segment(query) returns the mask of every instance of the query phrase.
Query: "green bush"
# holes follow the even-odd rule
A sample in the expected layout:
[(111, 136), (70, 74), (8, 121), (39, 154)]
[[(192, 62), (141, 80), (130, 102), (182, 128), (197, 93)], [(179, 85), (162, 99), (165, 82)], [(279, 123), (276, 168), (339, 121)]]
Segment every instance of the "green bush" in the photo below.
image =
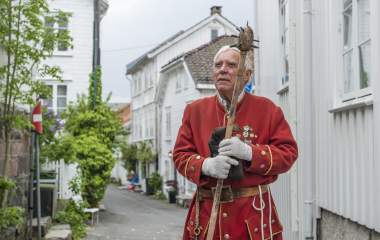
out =
[(162, 182), (163, 182), (162, 178), (158, 172), (153, 172), (149, 178), (149, 184), (152, 188), (154, 193), (158, 192), (156, 191), (161, 191), (162, 189)]
[(71, 227), (73, 236), (73, 240), (77, 240), (81, 239), (86, 236), (86, 228), (85, 221), (87, 220), (86, 215), (83, 209), (87, 206), (83, 203), (76, 203), (75, 201), (71, 200), (70, 200), (67, 205), (65, 210), (64, 211), (60, 211), (56, 214), (55, 219), (57, 221), (61, 223), (69, 224)]
[(17, 207), (7, 207), (5, 208), (1, 208), (0, 211), (0, 230), (3, 230), (9, 227), (16, 226), (17, 226), (23, 223), (24, 209)]
[(166, 196), (165, 195), (161, 190), (157, 190), (154, 195), (154, 198), (158, 200), (166, 200)]

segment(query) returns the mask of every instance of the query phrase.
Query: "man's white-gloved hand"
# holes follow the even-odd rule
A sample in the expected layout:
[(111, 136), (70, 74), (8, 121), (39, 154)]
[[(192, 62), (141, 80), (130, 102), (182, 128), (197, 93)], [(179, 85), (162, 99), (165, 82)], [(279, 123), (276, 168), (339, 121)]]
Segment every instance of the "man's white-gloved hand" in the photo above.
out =
[(231, 138), (222, 140), (219, 145), (219, 153), (220, 155), (233, 157), (244, 160), (249, 161), (253, 160), (252, 159), (252, 147), (242, 141), (237, 137), (236, 136)]
[(237, 160), (230, 158), (232, 157), (217, 155), (219, 156), (214, 157), (210, 157), (205, 159), (202, 166), (202, 173), (205, 175), (220, 179), (226, 179), (228, 175), (231, 165), (235, 165), (235, 166), (239, 164)]

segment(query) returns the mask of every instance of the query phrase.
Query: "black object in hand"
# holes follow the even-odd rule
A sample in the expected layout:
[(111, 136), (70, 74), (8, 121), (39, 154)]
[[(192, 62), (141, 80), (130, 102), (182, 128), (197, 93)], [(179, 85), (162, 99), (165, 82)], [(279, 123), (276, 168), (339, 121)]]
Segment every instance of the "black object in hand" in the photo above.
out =
[[(224, 127), (219, 127), (214, 129), (208, 143), (210, 152), (211, 153), (211, 157), (215, 157), (219, 154), (218, 149), (219, 151), (219, 143), (223, 140), (225, 136), (226, 128)], [(235, 180), (241, 180), (244, 176), (242, 162), (242, 160), (234, 158), (239, 161), (239, 165), (236, 166), (232, 165), (229, 172), (228, 177), (228, 179)]]

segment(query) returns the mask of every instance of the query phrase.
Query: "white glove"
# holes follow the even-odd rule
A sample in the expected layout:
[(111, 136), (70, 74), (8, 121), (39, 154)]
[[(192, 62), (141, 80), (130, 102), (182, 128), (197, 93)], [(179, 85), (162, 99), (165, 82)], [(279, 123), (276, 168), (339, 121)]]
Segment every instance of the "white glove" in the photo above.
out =
[(252, 159), (252, 148), (247, 144), (242, 141), (237, 137), (236, 136), (229, 139), (225, 139), (220, 142), (219, 146), (219, 150), (218, 150), (220, 155), (233, 157), (244, 160), (249, 161), (253, 160)]
[(235, 166), (239, 164), (238, 161), (231, 158), (227, 156), (223, 156), (219, 155), (215, 157), (210, 157), (205, 159), (202, 166), (202, 173), (209, 176), (220, 179), (226, 179), (228, 175), (231, 165), (235, 165)]

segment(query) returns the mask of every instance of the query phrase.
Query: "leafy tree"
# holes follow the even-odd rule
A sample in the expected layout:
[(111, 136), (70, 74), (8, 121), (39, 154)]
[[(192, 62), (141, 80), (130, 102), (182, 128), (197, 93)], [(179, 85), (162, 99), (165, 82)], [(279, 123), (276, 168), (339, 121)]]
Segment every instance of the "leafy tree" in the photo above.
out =
[(149, 174), (149, 168), (147, 168), (148, 164), (152, 162), (156, 157), (157, 156), (155, 152), (152, 149), (151, 144), (152, 146), (151, 142), (148, 141), (148, 142), (143, 141), (139, 143), (137, 153), (137, 158), (141, 163), (142, 167), (146, 169), (147, 171), (148, 176)]
[[(50, 89), (45, 85), (41, 79), (47, 78), (55, 80), (61, 80), (61, 71), (59, 67), (44, 64), (44, 60), (51, 56), (59, 44), (66, 47), (71, 47), (71, 38), (68, 31), (56, 31), (48, 24), (44, 23), (48, 21), (52, 23), (64, 21), (68, 21), (69, 14), (59, 11), (53, 14), (49, 9), (46, 0), (0, 0), (0, 45), (6, 61), (0, 65), (0, 133), (5, 145), (4, 152), (1, 157), (4, 157), (1, 175), (5, 176), (9, 176), (9, 162), (11, 154), (10, 142), (11, 132), (14, 129), (26, 129), (30, 127), (29, 117), (16, 111), (16, 106), (21, 105), (34, 105), (35, 99), (40, 96), (50, 96)], [(1, 206), (5, 207), (6, 197)]]
[[(106, 187), (110, 180), (110, 175), (115, 162), (113, 154), (113, 149), (117, 146), (116, 137), (122, 132), (122, 126), (119, 117), (107, 106), (107, 102), (103, 102), (102, 99), (80, 96), (76, 104), (69, 105), (66, 112), (62, 114), (65, 124), (63, 130), (60, 134), (55, 143), (50, 146), (49, 152), (52, 159), (63, 159), (67, 163), (76, 163), (78, 166), (79, 179), (75, 179), (71, 185), (75, 193), (81, 194), (82, 198), (92, 207), (96, 207), (104, 195)], [(101, 86), (100, 69), (97, 72), (98, 76), (97, 78), (98, 86)], [(94, 86), (93, 82), (94, 78), (90, 77), (90, 86)], [(95, 106), (93, 99), (97, 99)], [(101, 89), (97, 92), (101, 94)], [(89, 92), (92, 94), (90, 88)]]
[(137, 154), (138, 148), (136, 144), (126, 144), (121, 146), (121, 155), (122, 153), (121, 160), (122, 158), (124, 168), (130, 172), (131, 170), (136, 171), (136, 165), (138, 160), (137, 158)]

